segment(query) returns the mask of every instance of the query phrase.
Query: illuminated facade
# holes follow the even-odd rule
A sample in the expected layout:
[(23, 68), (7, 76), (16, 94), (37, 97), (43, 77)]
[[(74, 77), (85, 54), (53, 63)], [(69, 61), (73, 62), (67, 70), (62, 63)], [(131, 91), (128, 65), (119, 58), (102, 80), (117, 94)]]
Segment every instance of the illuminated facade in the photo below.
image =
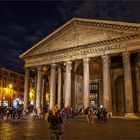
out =
[(140, 24), (120, 22), (99, 20), (89, 19), (73, 18), (65, 24), (36, 44), (20, 56), (25, 62), (25, 73), (24, 108), (26, 109), (28, 105), (28, 96), (30, 71), (34, 71), (36, 74), (35, 78), (36, 80), (35, 105), (37, 109), (44, 105), (44, 94), (48, 89), (49, 95), (49, 103), (50, 109), (56, 102), (60, 107), (69, 105), (73, 107), (77, 106), (86, 108), (91, 105), (99, 107), (97, 106), (103, 105), (110, 112), (114, 115), (120, 115), (128, 117), (140, 112)]
[(24, 74), (21, 74), (6, 68), (2, 67), (0, 67), (0, 105), (1, 107), (3, 101), (3, 106), (8, 106), (12, 105), (12, 101), (16, 98), (21, 97), (19, 98), (23, 99), (24, 85)]

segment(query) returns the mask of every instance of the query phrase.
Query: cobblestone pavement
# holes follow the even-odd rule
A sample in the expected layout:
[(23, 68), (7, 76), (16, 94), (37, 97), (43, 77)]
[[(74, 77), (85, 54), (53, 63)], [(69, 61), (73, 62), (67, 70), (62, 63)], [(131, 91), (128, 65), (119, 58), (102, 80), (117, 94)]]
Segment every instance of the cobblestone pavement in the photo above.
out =
[[(78, 120), (74, 119), (76, 120), (72, 120), (67, 124), (66, 124), (64, 129), (64, 133), (62, 136), (62, 140), (140, 140), (140, 120), (134, 120), (114, 119), (110, 120), (106, 123), (100, 122), (96, 122), (93, 124), (88, 124), (86, 121), (82, 120)], [(50, 130), (48, 129), (48, 125), (47, 121), (43, 120), (27, 119), (29, 120), (25, 120), (5, 121), (0, 121), (0, 140), (49, 140), (49, 136)]]

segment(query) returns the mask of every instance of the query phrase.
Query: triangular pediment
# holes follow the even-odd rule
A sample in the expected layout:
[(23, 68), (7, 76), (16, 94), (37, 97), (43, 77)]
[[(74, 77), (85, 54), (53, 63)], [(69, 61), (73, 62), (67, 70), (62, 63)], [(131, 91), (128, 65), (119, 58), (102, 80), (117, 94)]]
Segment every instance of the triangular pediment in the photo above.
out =
[(129, 36), (140, 33), (140, 25), (138, 24), (132, 24), (126, 23), (114, 22), (108, 21), (110, 22), (105, 21), (101, 21), (91, 20), (77, 19), (75, 18), (70, 21), (58, 29), (40, 42), (38, 43), (30, 49), (21, 55), (21, 57), (26, 57), (33, 56), (46, 53), (49, 52), (65, 49), (74, 47), (102, 41)]

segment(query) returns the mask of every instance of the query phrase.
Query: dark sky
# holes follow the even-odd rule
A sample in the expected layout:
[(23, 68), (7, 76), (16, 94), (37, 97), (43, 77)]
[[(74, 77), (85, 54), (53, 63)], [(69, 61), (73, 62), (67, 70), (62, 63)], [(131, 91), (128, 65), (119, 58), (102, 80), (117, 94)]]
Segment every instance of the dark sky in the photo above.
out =
[(118, 21), (135, 22), (140, 23), (140, 1), (114, 1), (108, 0), (110, 1), (101, 0), (95, 1), (91, 0), (81, 1), (72, 1), (48, 1), (44, 2), (36, 1), (32, 1), (28, 2), (28, 1), (21, 2), (15, 1), (4, 2), (0, 1), (0, 66), (4, 66), (17, 71), (22, 71), (24, 64), (22, 60), (20, 60), (19, 55), (31, 47), (36, 43), (42, 39), (57, 28), (62, 25), (73, 17), (91, 18), (98, 19), (113, 20)]

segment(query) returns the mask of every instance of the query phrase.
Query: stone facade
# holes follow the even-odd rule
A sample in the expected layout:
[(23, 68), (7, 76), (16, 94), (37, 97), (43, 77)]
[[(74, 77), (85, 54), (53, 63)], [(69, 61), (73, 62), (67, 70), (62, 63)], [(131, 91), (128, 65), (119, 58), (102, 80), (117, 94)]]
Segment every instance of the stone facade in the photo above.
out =
[[(37, 88), (36, 95), (38, 95), (36, 99), (36, 108), (41, 107), (41, 103), (40, 99), (42, 86), (38, 84), (41, 84), (41, 78), (42, 76), (48, 79), (45, 85), (48, 86), (48, 91), (50, 95), (50, 99), (49, 103), (50, 109), (56, 103), (58, 103), (59, 107), (64, 107), (68, 105), (75, 107), (78, 105), (85, 108), (91, 105), (91, 101), (95, 101), (97, 107), (102, 104), (108, 111), (117, 114), (122, 114), (126, 116), (132, 116), (132, 114), (140, 112), (140, 92), (139, 87), (140, 79), (139, 75), (140, 69), (139, 65), (140, 63), (139, 55), (140, 47), (140, 24), (129, 23), (88, 19), (74, 18), (65, 24), (49, 35), (41, 41), (32, 47), (24, 53), (19, 56), (25, 61), (25, 68), (35, 69), (39, 69), (39, 67), (42, 67), (41, 72), (39, 70), (37, 76)], [(25, 82), (28, 83), (27, 80), (28, 75), (25, 75)], [(26, 83), (25, 90), (25, 95), (28, 87)], [(28, 100), (26, 94), (24, 100)], [(82, 104), (80, 99), (82, 98)]]

